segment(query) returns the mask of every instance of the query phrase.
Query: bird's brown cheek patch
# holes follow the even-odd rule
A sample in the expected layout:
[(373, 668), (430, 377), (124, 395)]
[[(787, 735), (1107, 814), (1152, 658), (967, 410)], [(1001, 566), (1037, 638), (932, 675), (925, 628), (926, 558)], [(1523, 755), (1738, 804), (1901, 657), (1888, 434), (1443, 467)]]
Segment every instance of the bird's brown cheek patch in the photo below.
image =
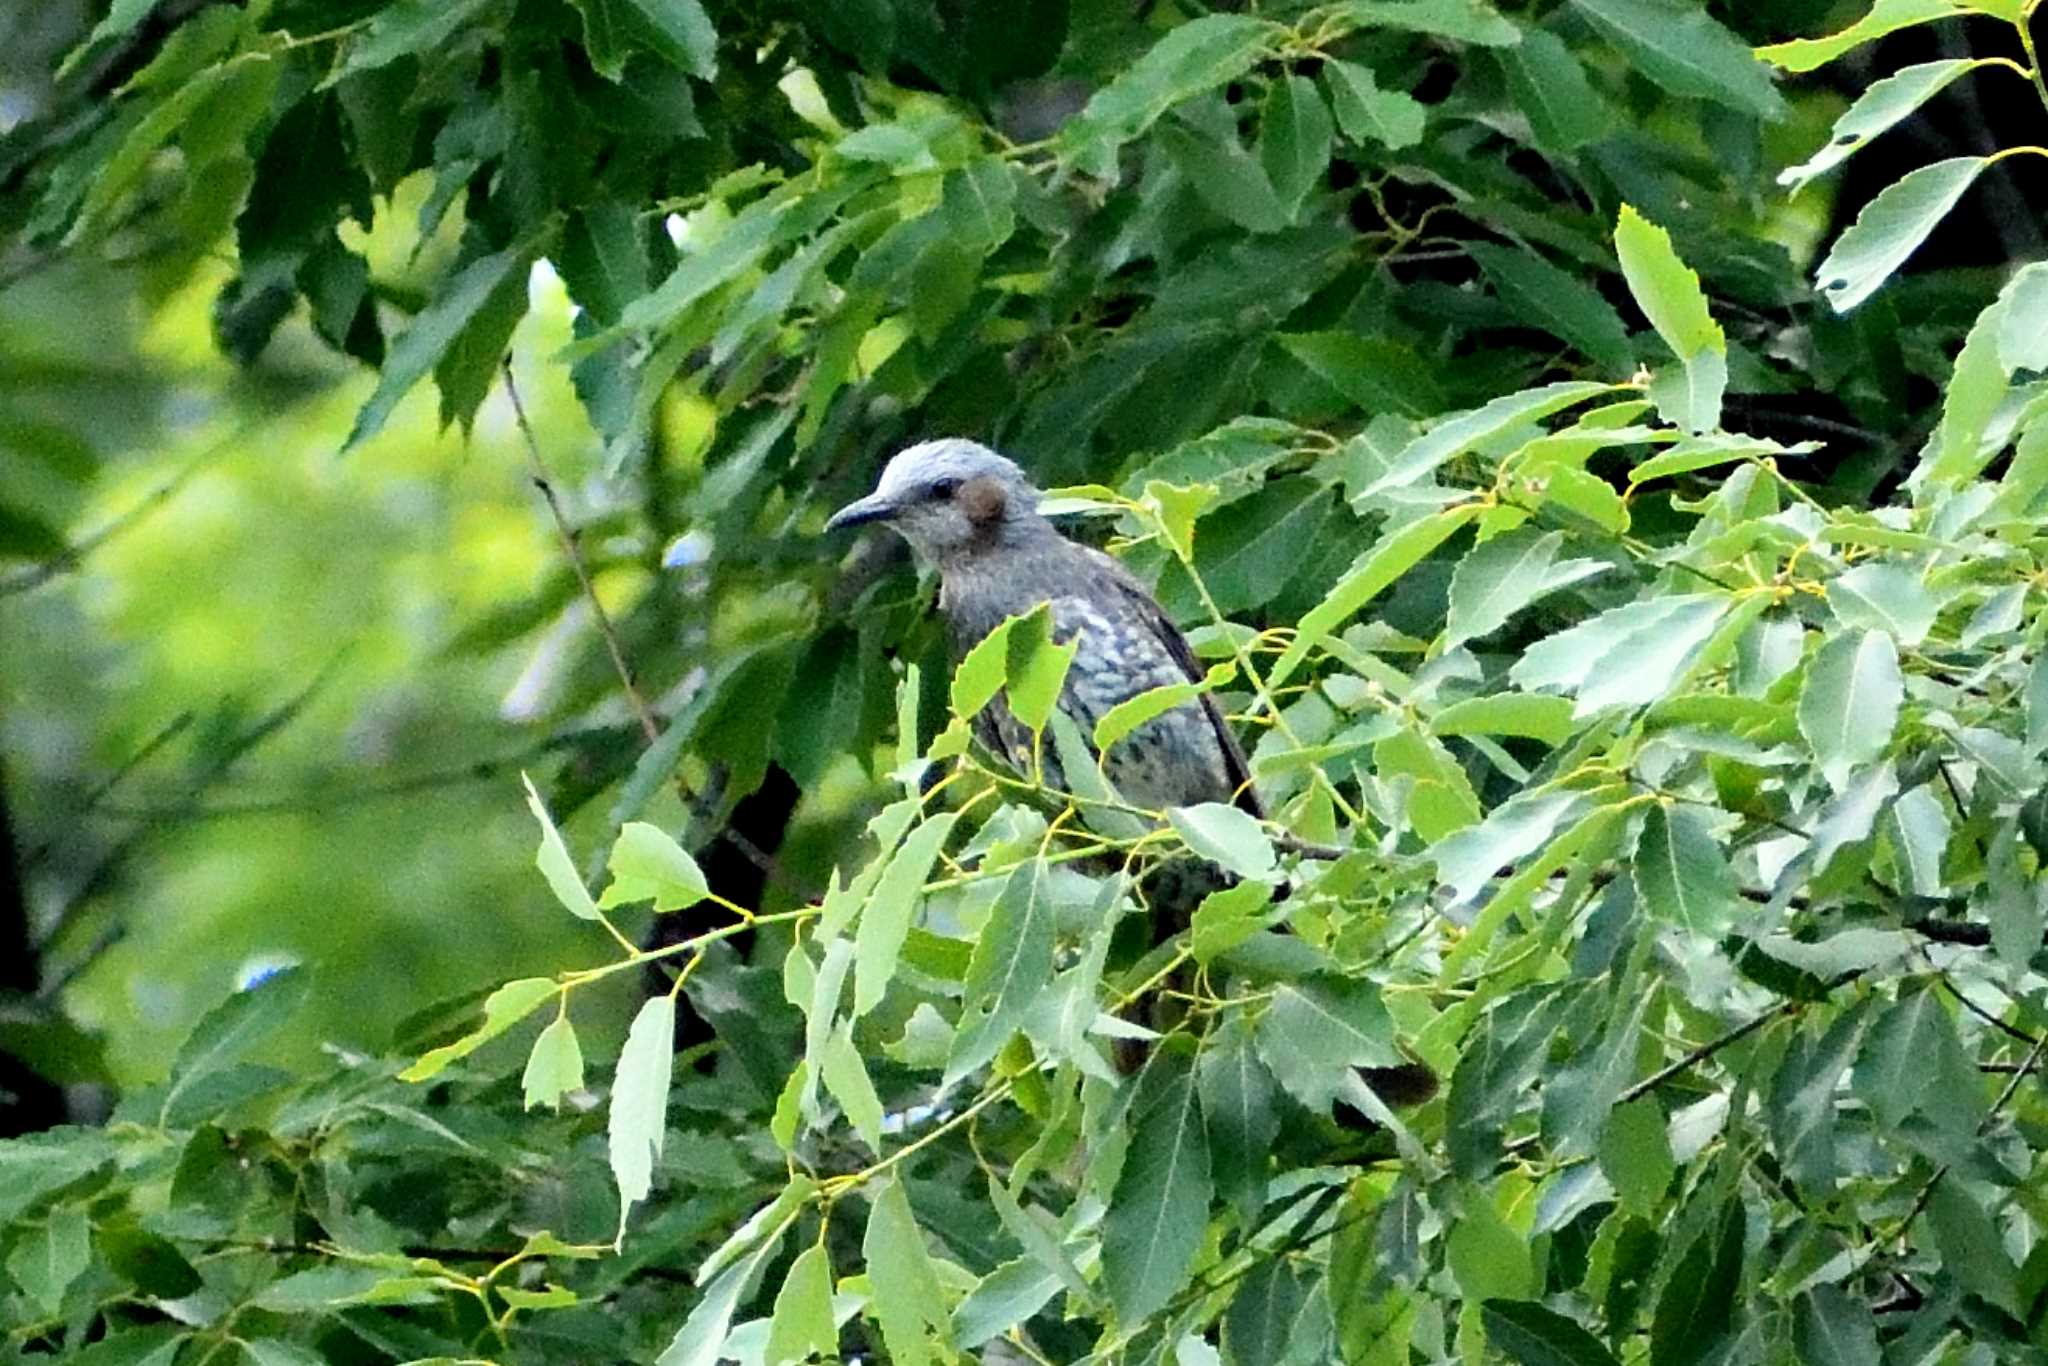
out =
[(1001, 520), (1006, 512), (1006, 493), (1001, 483), (991, 476), (978, 476), (963, 483), (956, 495), (956, 503), (971, 523), (978, 526), (985, 526)]

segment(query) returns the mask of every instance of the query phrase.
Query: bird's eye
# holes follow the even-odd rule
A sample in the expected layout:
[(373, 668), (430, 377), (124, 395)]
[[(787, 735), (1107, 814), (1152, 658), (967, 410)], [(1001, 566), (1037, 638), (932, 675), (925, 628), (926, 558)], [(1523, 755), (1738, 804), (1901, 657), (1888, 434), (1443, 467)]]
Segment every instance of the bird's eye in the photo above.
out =
[(930, 497), (935, 500), (944, 500), (952, 498), (961, 486), (961, 479), (954, 477), (947, 477), (933, 481), (930, 487)]

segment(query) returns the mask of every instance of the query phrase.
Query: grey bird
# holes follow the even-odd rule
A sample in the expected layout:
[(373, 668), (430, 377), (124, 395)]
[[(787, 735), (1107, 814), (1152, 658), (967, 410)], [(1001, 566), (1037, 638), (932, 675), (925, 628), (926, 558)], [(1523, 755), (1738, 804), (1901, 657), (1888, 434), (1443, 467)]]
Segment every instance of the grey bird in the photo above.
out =
[[(1057, 643), (1079, 642), (1058, 703), (1085, 738), (1111, 707), (1160, 686), (1201, 680), (1203, 674), (1185, 638), (1144, 586), (1114, 558), (1069, 540), (1039, 510), (1040, 494), (1015, 462), (971, 440), (948, 438), (913, 445), (889, 460), (874, 492), (837, 511), (826, 530), (882, 521), (898, 531), (940, 577), (939, 606), (957, 659), (1006, 619), (1047, 603)], [(1148, 810), (1222, 801), (1262, 815), (1245, 758), (1218, 703), (1206, 693), (1149, 721), (1113, 746), (1103, 763), (1104, 776), (1125, 800)], [(976, 720), (977, 738), (1021, 773), (1031, 769), (1031, 737), (998, 698)], [(1038, 758), (1049, 783), (1064, 788), (1064, 776), (1048, 747)]]
[[(946, 438), (911, 446), (889, 460), (874, 492), (841, 508), (827, 523), (827, 531), (871, 523), (889, 524), (940, 574), (939, 602), (957, 659), (1006, 619), (1049, 602), (1055, 640), (1079, 642), (1058, 703), (1086, 738), (1110, 707), (1162, 685), (1200, 680), (1204, 674), (1185, 638), (1145, 587), (1112, 557), (1067, 539), (1039, 510), (1040, 493), (1016, 463), (970, 439)], [(1104, 774), (1123, 797), (1147, 810), (1222, 801), (1263, 816), (1243, 752), (1214, 697), (1206, 693), (1142, 725), (1112, 748), (1103, 762)], [(1162, 914), (1161, 938), (1183, 929), (1197, 899), (1220, 884), (1216, 868), (1168, 867), (1150, 899)], [(1020, 773), (1031, 768), (1031, 736), (997, 699), (975, 719), (978, 738)], [(1438, 1080), (1426, 1064), (1413, 1062), (1358, 1070), (1370, 1086), (1392, 1105), (1418, 1105), (1436, 1092)], [(1048, 782), (1064, 787), (1062, 772), (1050, 754), (1039, 755)], [(1339, 1120), (1352, 1120), (1340, 1102)]]

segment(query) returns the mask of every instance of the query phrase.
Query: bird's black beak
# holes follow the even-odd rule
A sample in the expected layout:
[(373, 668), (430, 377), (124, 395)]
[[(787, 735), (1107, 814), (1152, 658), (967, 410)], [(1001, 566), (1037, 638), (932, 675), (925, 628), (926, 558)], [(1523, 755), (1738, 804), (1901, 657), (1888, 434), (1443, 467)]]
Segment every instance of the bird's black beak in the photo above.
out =
[(859, 499), (841, 508), (827, 522), (825, 528), (828, 532), (878, 521), (889, 520), (898, 510), (893, 502), (878, 492)]

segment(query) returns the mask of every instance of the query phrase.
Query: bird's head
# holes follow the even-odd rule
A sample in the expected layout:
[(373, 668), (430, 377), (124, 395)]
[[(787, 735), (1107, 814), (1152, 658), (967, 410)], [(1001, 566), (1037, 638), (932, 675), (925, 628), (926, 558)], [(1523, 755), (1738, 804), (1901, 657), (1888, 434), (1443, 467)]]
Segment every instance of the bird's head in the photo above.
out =
[(841, 508), (827, 523), (827, 531), (872, 522), (885, 522), (897, 530), (923, 557), (940, 564), (976, 548), (997, 544), (1047, 524), (1037, 511), (1039, 493), (1016, 463), (975, 442), (957, 438), (946, 438), (913, 445), (897, 454), (886, 464), (874, 492)]

